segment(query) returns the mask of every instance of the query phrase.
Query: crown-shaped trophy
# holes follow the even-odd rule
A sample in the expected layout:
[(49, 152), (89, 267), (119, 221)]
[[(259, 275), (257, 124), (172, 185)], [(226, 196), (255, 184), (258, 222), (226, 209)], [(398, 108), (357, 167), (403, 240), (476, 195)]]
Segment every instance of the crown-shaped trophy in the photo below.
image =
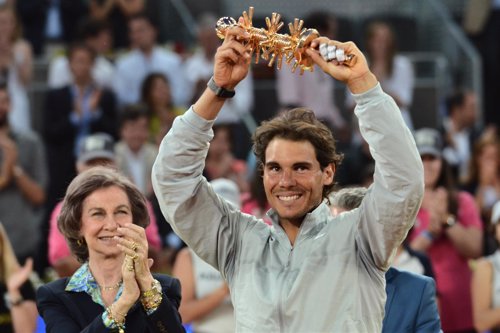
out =
[[(312, 72), (314, 63), (305, 51), (314, 39), (320, 36), (316, 29), (311, 29), (303, 28), (303, 20), (295, 18), (293, 23), (288, 23), (290, 34), (282, 34), (278, 33), (284, 24), (281, 20), (281, 15), (276, 13), (272, 13), (271, 18), (266, 17), (266, 21), (267, 29), (253, 27), (252, 23), (252, 19), (254, 11), (254, 7), (249, 7), (248, 14), (245, 10), (242, 15), (243, 21), (239, 23), (232, 17), (222, 17), (217, 22), (216, 31), (219, 38), (224, 39), (227, 29), (233, 26), (240, 26), (251, 36), (244, 42), (251, 47), (251, 52), (255, 54), (255, 63), (258, 63), (260, 57), (268, 61), (268, 66), (272, 67), (276, 61), (277, 68), (281, 70), (283, 58), (285, 58), (286, 64), (290, 65), (293, 73), (299, 66), (301, 75), (306, 69)], [(347, 64), (354, 56), (347, 54), (343, 62)], [(293, 65), (290, 63), (294, 60)]]

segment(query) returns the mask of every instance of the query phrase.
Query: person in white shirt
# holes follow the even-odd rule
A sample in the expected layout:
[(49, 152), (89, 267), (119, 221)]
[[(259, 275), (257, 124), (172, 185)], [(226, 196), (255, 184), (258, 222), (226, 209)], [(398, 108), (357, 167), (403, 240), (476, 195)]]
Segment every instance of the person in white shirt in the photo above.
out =
[[(92, 70), (92, 77), (96, 85), (102, 88), (112, 89), (113, 76), (115, 71), (114, 66), (104, 55), (109, 53), (112, 43), (112, 38), (110, 28), (106, 22), (93, 19), (83, 21), (80, 27), (80, 37), (84, 43), (96, 53), (96, 56)], [(51, 88), (60, 88), (73, 83), (73, 76), (70, 69), (68, 59), (65, 55), (54, 58), (49, 65), (47, 85)]]
[(119, 170), (125, 175), (130, 178), (133, 182), (146, 197), (151, 198), (154, 196), (151, 181), (151, 175), (152, 167), (159, 149), (155, 144), (148, 142), (149, 134), (149, 116), (146, 109), (140, 105), (128, 105), (122, 110), (120, 120), (120, 141), (115, 145), (116, 163)]
[(159, 72), (165, 75), (168, 79), (171, 85), (174, 104), (180, 106), (186, 106), (189, 98), (189, 96), (183, 71), (181, 58), (176, 54), (166, 49), (159, 47), (156, 42), (157, 36), (157, 30), (149, 17), (143, 14), (137, 14), (129, 19), (128, 25), (132, 50), (120, 58), (116, 64), (116, 70), (114, 78), (114, 89), (120, 104), (126, 104), (139, 102), (140, 96), (140, 88), (145, 77), (150, 73), (155, 72)]

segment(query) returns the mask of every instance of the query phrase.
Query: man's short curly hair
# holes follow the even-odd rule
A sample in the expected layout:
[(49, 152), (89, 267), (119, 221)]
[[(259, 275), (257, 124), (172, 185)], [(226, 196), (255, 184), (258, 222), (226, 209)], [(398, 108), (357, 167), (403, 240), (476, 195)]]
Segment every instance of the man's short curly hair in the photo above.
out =
[(88, 247), (81, 235), (83, 203), (87, 197), (97, 190), (116, 186), (124, 190), (129, 200), (131, 208), (133, 223), (144, 228), (149, 225), (150, 220), (145, 197), (135, 185), (126, 177), (117, 171), (107, 167), (96, 166), (82, 173), (75, 177), (68, 187), (58, 219), (58, 227), (60, 231), (65, 237), (71, 251), (75, 255), (79, 262), (83, 262), (87, 261), (89, 256)]
[[(330, 164), (334, 164), (335, 171), (343, 159), (343, 155), (336, 152), (336, 147), (335, 140), (332, 133), (328, 127), (316, 118), (313, 111), (305, 108), (295, 108), (284, 112), (270, 120), (263, 122), (257, 129), (252, 137), (253, 143), (253, 150), (260, 168), (265, 165), (265, 152), (270, 142), (275, 138), (280, 138), (293, 141), (307, 141), (311, 143), (315, 150), (315, 154), (322, 170)], [(334, 182), (329, 185), (325, 185), (323, 189), (323, 198), (327, 197), (329, 193), (333, 190)]]

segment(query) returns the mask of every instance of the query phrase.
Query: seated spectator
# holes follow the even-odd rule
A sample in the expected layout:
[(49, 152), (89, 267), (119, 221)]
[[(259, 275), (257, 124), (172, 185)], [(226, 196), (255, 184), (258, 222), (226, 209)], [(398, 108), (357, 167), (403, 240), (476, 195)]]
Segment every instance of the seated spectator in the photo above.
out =
[(480, 257), (482, 252), (482, 224), (478, 208), (472, 196), (467, 192), (459, 191), (454, 183), (449, 171), (449, 167), (443, 157), (443, 145), (441, 134), (435, 129), (423, 128), (415, 132), (415, 139), (424, 167), (424, 175), (425, 189), (423, 201), (417, 216), (415, 224), (409, 235), (411, 248), (417, 251), (424, 252), (429, 256), (435, 273), (438, 293), (440, 302), (440, 314), (444, 332), (466, 331), (473, 331), (471, 296), (470, 290), (472, 274), (468, 263), (469, 259), (474, 259)]
[[(100, 88), (104, 88), (111, 89), (113, 80), (114, 70), (114, 66), (106, 57), (109, 53), (111, 49), (112, 38), (109, 26), (104, 21), (90, 20), (85, 20), (81, 22), (79, 29), (79, 37), (83, 44), (89, 47), (96, 54), (92, 70), (92, 81)], [(49, 65), (47, 83), (50, 89), (60, 88), (74, 83), (73, 77), (68, 59), (65, 55), (54, 58)]]
[[(193, 332), (216, 333), (231, 333), (235, 331), (234, 311), (229, 294), (229, 289), (221, 275), (217, 270), (201, 259), (190, 248), (184, 248), (178, 254), (173, 269), (173, 276), (179, 279), (182, 285), (181, 296), (182, 296), (179, 310), (184, 324), (192, 323)], [(232, 181), (227, 179), (217, 179), (211, 182), (213, 190), (237, 209), (241, 207), (240, 196), (237, 184)]]
[(231, 135), (231, 130), (230, 126), (223, 124), (215, 125), (213, 127), (214, 136), (210, 144), (205, 164), (205, 174), (209, 180), (214, 180), (220, 178), (226, 178), (232, 180), (238, 184), (239, 188), (242, 193), (248, 191), (248, 184), (246, 178), (247, 171), (245, 161), (235, 158), (231, 151), (231, 146), (233, 142)]
[(498, 245), (495, 239), (489, 230), (490, 226), (492, 206), (500, 199), (500, 144), (496, 135), (493, 131), (485, 131), (475, 143), (469, 165), (468, 173), (464, 183), (464, 189), (473, 195), (480, 210), (482, 219), (485, 223), (483, 237), (484, 241), (483, 254), (488, 255), (496, 251)]
[(47, 148), (50, 184), (49, 189), (48, 206), (50, 212), (57, 202), (64, 196), (67, 186), (76, 174), (76, 158), (80, 141), (87, 135), (98, 132), (103, 132), (116, 136), (117, 120), (115, 97), (112, 92), (106, 89), (102, 89), (96, 85), (92, 78), (92, 70), (95, 58), (95, 52), (84, 44), (74, 44), (68, 50), (69, 63), (73, 78), (73, 83), (57, 89), (52, 89), (47, 92), (43, 121), (43, 128), (45, 141)]
[[(392, 29), (387, 23), (380, 21), (373, 21), (368, 26), (365, 35), (366, 54), (370, 69), (378, 79), (384, 91), (394, 99), (401, 111), (406, 124), (413, 131), (413, 122), (411, 118), (410, 109), (412, 104), (415, 79), (414, 69), (412, 64), (408, 58), (398, 53), (396, 40)], [(348, 93), (346, 99), (346, 103), (350, 108), (354, 108), (354, 102)]]
[(182, 69), (181, 58), (176, 54), (157, 45), (157, 29), (149, 17), (143, 14), (138, 14), (131, 17), (128, 22), (129, 36), (130, 34), (131, 51), (127, 53), (117, 60), (114, 82), (114, 89), (120, 105), (139, 102), (141, 90), (141, 85), (145, 77), (150, 73), (157, 72), (164, 74), (170, 83), (174, 105), (185, 106), (188, 101), (188, 90), (186, 86), (186, 81)]
[(103, 20), (111, 23), (112, 30), (114, 38), (113, 47), (115, 49), (122, 49), (126, 48), (130, 45), (127, 30), (127, 22), (129, 18), (142, 12), (145, 10), (145, 6), (146, 0), (90, 0), (89, 4), (90, 14), (94, 19)]
[(263, 184), (262, 171), (258, 168), (254, 168), (254, 172), (250, 181), (249, 190), (247, 194), (243, 193), (243, 197), (241, 211), (248, 214), (252, 215), (258, 218), (263, 220), (270, 225), (272, 225), (272, 222), (266, 214), (269, 209), (271, 208), (268, 202)]
[(150, 134), (152, 141), (159, 145), (162, 139), (170, 129), (176, 116), (183, 114), (185, 109), (174, 106), (173, 104), (170, 85), (166, 77), (161, 73), (151, 73), (146, 76), (141, 88), (141, 102), (145, 104), (148, 108), (147, 112), (150, 117)]
[(443, 132), (445, 140), (445, 148), (443, 152), (444, 157), (453, 169), (456, 179), (462, 181), (466, 177), (471, 156), (471, 151), (473, 150), (474, 142), (478, 139), (480, 134), (476, 128), (477, 116), (478, 112), (477, 107), (477, 97), (473, 92), (460, 90), (447, 97), (446, 101), (447, 117), (443, 123)]
[(35, 301), (35, 290), (29, 278), (33, 268), (33, 261), (30, 257), (25, 262), (24, 266), (20, 266), (17, 260), (8, 237), (1, 223), (0, 224), (0, 294), (4, 296), (0, 298), (0, 332), (4, 333), (29, 332), (33, 332), (36, 327), (38, 313)]
[(119, 171), (130, 179), (146, 197), (151, 199), (154, 195), (151, 182), (151, 177), (152, 167), (158, 152), (157, 145), (148, 142), (149, 134), (149, 118), (146, 109), (138, 105), (130, 105), (123, 108), (120, 117), (120, 141), (115, 144), (116, 164)]
[(32, 130), (30, 107), (27, 92), (27, 88), (33, 76), (33, 52), (30, 44), (20, 36), (21, 29), (15, 13), (11, 6), (4, 4), (0, 6), (0, 83), (7, 85), (11, 99), (11, 112), (9, 116), (11, 126), (15, 129), (21, 131)]
[[(82, 141), (76, 165), (79, 174), (95, 166), (104, 166), (116, 169), (114, 147), (114, 141), (110, 135), (103, 133), (97, 133), (87, 137)], [(56, 206), (52, 212), (50, 222), (48, 245), (49, 253), (49, 264), (53, 267), (60, 277), (71, 276), (81, 265), (74, 256), (71, 255), (68, 245), (64, 237), (58, 229), (57, 220), (62, 208), (62, 200)], [(146, 235), (149, 246), (149, 254), (151, 258), (156, 258), (158, 253), (161, 248), (161, 243), (155, 217), (153, 213), (151, 204), (147, 202), (147, 207), (149, 212), (150, 222), (146, 229)]]
[(23, 262), (27, 257), (35, 257), (38, 244), (40, 240), (39, 226), (43, 213), (42, 208), (46, 199), (47, 171), (45, 151), (42, 141), (36, 133), (29, 131), (18, 131), (10, 126), (9, 119), (9, 112), (11, 112), (11, 101), (6, 85), (0, 85), (0, 220), (3, 224), (9, 238), (14, 246), (14, 251), (19, 261)]
[[(500, 311), (500, 295), (498, 291), (500, 283), (500, 250), (496, 250), (493, 254), (478, 260), (473, 274), (472, 285), (472, 304), (474, 324), (475, 329), (479, 332), (486, 332), (496, 333), (500, 332), (500, 317), (498, 314)], [(493, 234), (496, 241), (500, 243), (500, 201), (494, 205), (491, 216), (491, 223), (492, 227), (490, 230)]]

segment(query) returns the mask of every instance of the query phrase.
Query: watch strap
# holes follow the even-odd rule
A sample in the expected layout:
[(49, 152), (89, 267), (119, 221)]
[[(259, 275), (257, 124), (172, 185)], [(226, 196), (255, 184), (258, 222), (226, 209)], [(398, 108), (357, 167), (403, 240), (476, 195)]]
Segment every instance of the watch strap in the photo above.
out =
[(235, 91), (233, 90), (229, 90), (219, 86), (215, 83), (213, 76), (212, 76), (208, 82), (207, 85), (215, 94), (217, 96), (223, 98), (231, 98), (235, 95)]

